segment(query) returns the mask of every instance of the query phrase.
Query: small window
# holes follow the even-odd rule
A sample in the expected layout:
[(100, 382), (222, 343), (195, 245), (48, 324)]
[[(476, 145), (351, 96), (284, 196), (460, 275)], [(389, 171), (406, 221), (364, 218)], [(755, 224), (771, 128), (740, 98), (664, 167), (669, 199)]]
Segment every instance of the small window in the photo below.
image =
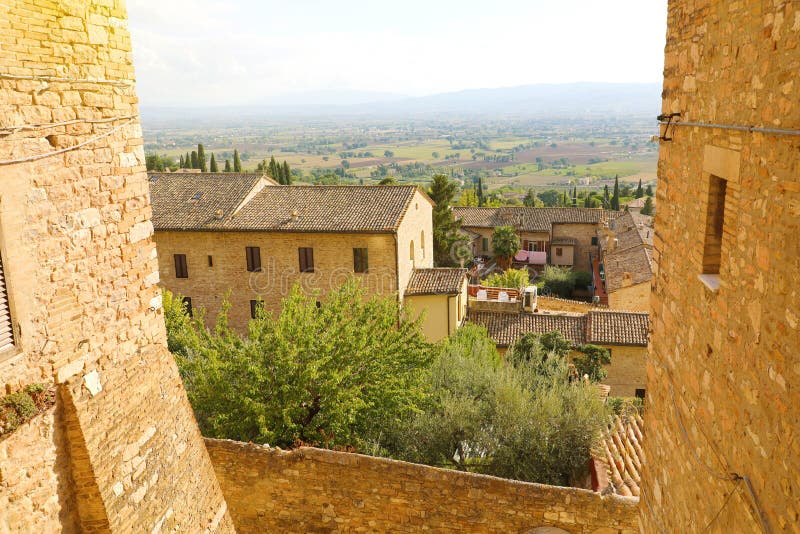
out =
[(13, 324), (10, 312), (10, 308), (3, 267), (2, 258), (0, 255), (0, 353), (5, 351), (14, 347), (14, 339)]
[(186, 254), (175, 254), (174, 257), (175, 270), (175, 274), (176, 278), (188, 278), (188, 271), (186, 258)]
[(263, 310), (263, 300), (250, 300), (250, 314), (252, 319), (256, 319), (260, 311)]
[(711, 174), (709, 184), (709, 192), (706, 216), (706, 221), (702, 269), (702, 274), (718, 275), (720, 272), (722, 240), (724, 223), (725, 201), (727, 186), (727, 181)]
[(182, 299), (186, 312), (189, 317), (193, 317), (192, 299), (189, 297), (183, 297)]
[(366, 273), (368, 270), (368, 248), (353, 248), (354, 260), (354, 272), (359, 273)]
[(212, 255), (208, 255), (207, 258), (208, 263), (208, 267), (213, 267), (213, 257)]
[(261, 262), (260, 247), (246, 247), (246, 252), (247, 272), (259, 272), (261, 269)]
[(483, 238), (482, 241), (482, 251), (484, 252), (488, 252), (489, 248), (489, 239), (487, 238)]
[(409, 248), (409, 252), (410, 260), (413, 262), (415, 259), (415, 247), (413, 239), (410, 243)]
[(299, 253), (299, 262), (300, 272), (309, 273), (314, 271), (314, 263), (313, 248), (309, 247), (301, 247), (298, 249)]
[(595, 236), (591, 238), (591, 245), (595, 245), (594, 246), (598, 245), (598, 238), (599, 237)]
[(563, 250), (561, 247), (557, 247), (555, 248), (556, 256), (560, 256), (559, 257), (563, 255)]
[(425, 258), (425, 236), (424, 231), (421, 231), (420, 236), (421, 247), (422, 253), (422, 258)]
[(530, 251), (537, 251), (538, 249), (538, 243), (536, 242), (528, 242), (528, 246), (527, 250)]
[(645, 399), (646, 391), (645, 389), (641, 389), (637, 388), (636, 390), (635, 388), (635, 397), (643, 400)]

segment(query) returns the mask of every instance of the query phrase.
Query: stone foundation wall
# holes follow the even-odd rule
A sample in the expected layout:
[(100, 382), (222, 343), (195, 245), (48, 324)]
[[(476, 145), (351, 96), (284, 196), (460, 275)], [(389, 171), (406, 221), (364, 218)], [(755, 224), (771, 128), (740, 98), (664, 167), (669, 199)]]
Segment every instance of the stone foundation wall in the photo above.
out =
[(206, 444), (239, 534), (271, 532), (411, 532), (426, 529), (441, 532), (523, 532), (539, 526), (558, 527), (571, 533), (628, 534), (638, 533), (638, 499), (613, 496), (604, 497), (587, 490), (530, 484), (360, 455), (308, 448), (286, 452), (250, 444), (207, 439)]
[[(800, 346), (800, 178), (800, 137), (704, 127), (677, 126), (668, 133), (674, 140), (660, 144), (654, 252), (657, 268), (651, 301), (652, 333), (645, 420), (647, 460), (643, 477), (643, 527), (646, 532), (714, 531), (719, 532), (761, 532), (759, 509), (772, 532), (797, 531), (800, 514), (800, 401), (798, 353)], [(800, 6), (794, 1), (741, 2), (670, 0), (662, 112), (680, 112), (682, 121), (800, 130)], [(711, 175), (727, 181), (718, 284), (701, 282)], [(743, 480), (729, 474), (749, 477), (754, 497)]]

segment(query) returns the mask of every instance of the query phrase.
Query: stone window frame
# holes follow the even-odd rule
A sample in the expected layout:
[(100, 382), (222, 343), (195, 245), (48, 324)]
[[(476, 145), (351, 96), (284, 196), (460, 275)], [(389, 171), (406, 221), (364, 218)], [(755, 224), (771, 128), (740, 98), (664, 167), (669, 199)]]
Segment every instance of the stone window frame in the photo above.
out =
[(354, 273), (367, 273), (369, 268), (368, 251), (368, 247), (353, 247), (354, 269)]
[(175, 271), (175, 279), (185, 279), (189, 278), (188, 271), (188, 262), (186, 254), (174, 254), (173, 256)]

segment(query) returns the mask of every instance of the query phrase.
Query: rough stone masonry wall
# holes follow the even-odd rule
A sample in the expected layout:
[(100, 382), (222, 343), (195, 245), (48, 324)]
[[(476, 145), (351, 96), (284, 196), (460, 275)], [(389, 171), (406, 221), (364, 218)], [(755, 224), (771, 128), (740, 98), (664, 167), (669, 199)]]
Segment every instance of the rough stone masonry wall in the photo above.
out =
[[(651, 362), (648, 367), (645, 452), (647, 459), (643, 476), (643, 525), (645, 532), (701, 532), (710, 523), (709, 532), (761, 532), (754, 502), (743, 480), (724, 480), (710, 474), (736, 473), (750, 478), (757, 503), (772, 531), (797, 531), (800, 514), (800, 430), (798, 423), (800, 400), (798, 353), (800, 346), (800, 137), (694, 127), (670, 128), (671, 142), (661, 142), (655, 241), (656, 271), (652, 299)], [(714, 0), (686, 1), (670, 0), (669, 10), (662, 111), (683, 113), (680, 120), (800, 130), (800, 7), (796, 1), (735, 2)], [(719, 291), (711, 291), (700, 280), (710, 174), (728, 180)], [(680, 414), (690, 442), (686, 442), (676, 412)]]
[(413, 532), (427, 529), (436, 532), (524, 532), (539, 526), (557, 527), (572, 533), (610, 534), (639, 532), (637, 513), (638, 499), (613, 496), (604, 497), (587, 490), (531, 484), (354, 454), (307, 448), (287, 452), (251, 444), (206, 439), (206, 444), (221, 483), (239, 534), (274, 532)]
[[(0, 162), (33, 157), (34, 161), (0, 164), (0, 243), (16, 337), (15, 349), (0, 354), (0, 389), (14, 390), (30, 382), (59, 383), (59, 408), (64, 414), (64, 439), (41, 451), (43, 458), (69, 456), (72, 493), (58, 493), (58, 506), (46, 492), (30, 491), (30, 501), (9, 498), (25, 486), (14, 486), (17, 457), (0, 457), (0, 472), (13, 474), (0, 489), (0, 501), (10, 501), (0, 530), (30, 530), (14, 523), (31, 508), (42, 518), (35, 531), (62, 521), (57, 512), (74, 499), (81, 530), (89, 532), (177, 530), (181, 531), (232, 530), (230, 519), (175, 366), (165, 346), (163, 319), (159, 306), (156, 257), (135, 90), (130, 38), (122, 0), (0, 0)], [(30, 480), (18, 477), (19, 483), (53, 487), (46, 461), (30, 471)], [(49, 418), (42, 432), (61, 435)], [(61, 478), (64, 463), (53, 466)], [(67, 149), (40, 159), (36, 156)]]

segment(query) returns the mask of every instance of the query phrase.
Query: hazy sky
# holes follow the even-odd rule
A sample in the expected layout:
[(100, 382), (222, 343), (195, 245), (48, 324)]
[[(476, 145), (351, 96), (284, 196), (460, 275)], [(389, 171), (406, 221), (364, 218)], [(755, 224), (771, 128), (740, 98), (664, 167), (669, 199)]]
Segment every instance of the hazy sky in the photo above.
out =
[(280, 103), (302, 99), (321, 100), (319, 93), (350, 91), (422, 95), (465, 89), (579, 81), (612, 82), (656, 82), (661, 80), (666, 23), (667, 0), (507, 0), (487, 1), (465, 0), (326, 0), (128, 0), (139, 96), (145, 104), (224, 105)]

